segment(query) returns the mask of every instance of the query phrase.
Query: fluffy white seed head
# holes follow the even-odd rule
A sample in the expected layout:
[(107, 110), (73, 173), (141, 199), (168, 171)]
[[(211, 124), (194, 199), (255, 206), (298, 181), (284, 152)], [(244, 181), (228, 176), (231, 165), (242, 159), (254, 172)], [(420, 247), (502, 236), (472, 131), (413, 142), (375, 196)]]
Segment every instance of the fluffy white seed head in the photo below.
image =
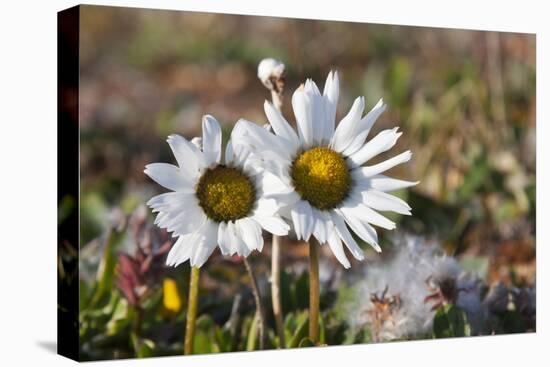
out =
[(433, 303), (425, 302), (426, 298), (432, 293), (431, 284), (437, 284), (445, 279), (451, 278), (460, 290), (455, 303), (466, 311), (475, 332), (482, 320), (478, 320), (483, 313), (480, 296), (479, 279), (461, 268), (454, 258), (444, 255), (437, 243), (431, 243), (422, 237), (406, 236), (402, 239), (398, 235), (394, 240), (398, 246), (398, 250), (389, 262), (371, 264), (365, 268), (365, 275), (356, 286), (356, 292), (359, 302), (351, 306), (349, 312), (351, 317), (350, 324), (355, 327), (361, 327), (366, 324), (372, 324), (373, 312), (376, 306), (373, 302), (373, 295), (386, 295), (385, 301), (395, 297), (400, 302), (392, 309), (390, 321), (382, 323), (377, 331), (377, 340), (389, 340), (423, 334), (431, 330), (434, 313), (432, 309)]

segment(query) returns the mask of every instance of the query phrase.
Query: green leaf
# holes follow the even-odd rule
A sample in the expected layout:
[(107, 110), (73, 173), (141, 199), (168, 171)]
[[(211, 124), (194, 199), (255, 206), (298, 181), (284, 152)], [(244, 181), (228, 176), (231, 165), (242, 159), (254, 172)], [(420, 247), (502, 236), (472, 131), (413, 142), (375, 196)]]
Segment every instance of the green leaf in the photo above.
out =
[(247, 351), (251, 351), (255, 350), (257, 342), (258, 327), (258, 323), (259, 321), (257, 316), (255, 316), (252, 321), (248, 334), (246, 348)]
[(119, 333), (127, 326), (128, 326), (130, 321), (128, 317), (128, 304), (126, 300), (122, 298), (118, 298), (110, 319), (106, 327), (106, 335), (114, 335)]
[(298, 323), (293, 335), (288, 344), (288, 348), (297, 348), (301, 340), (307, 336), (309, 325), (308, 314), (306, 310), (298, 315)]
[(470, 326), (467, 319), (466, 313), (460, 308), (454, 305), (444, 305), (438, 309), (434, 317), (433, 328), (433, 333), (436, 338), (461, 337), (466, 336), (470, 336)]
[(122, 241), (125, 235), (124, 231), (119, 232), (114, 229), (111, 229), (108, 234), (105, 243), (101, 260), (99, 264), (96, 276), (97, 282), (94, 294), (90, 303), (90, 308), (95, 306), (113, 290), (113, 280), (116, 261), (115, 250)]
[(322, 344), (326, 344), (326, 338), (325, 323), (324, 319), (320, 313), (319, 315), (319, 343)]
[(201, 315), (196, 321), (196, 325), (194, 341), (194, 354), (203, 354), (210, 353), (214, 352), (214, 344), (213, 328), (215, 325), (214, 321), (207, 315)]
[(232, 351), (232, 340), (231, 333), (230, 329), (226, 328), (222, 328), (216, 327), (215, 334), (215, 338), (219, 353), (220, 352), (227, 352)]
[(137, 358), (145, 358), (152, 357), (154, 356), (154, 352), (155, 346), (154, 342), (148, 339), (141, 339), (137, 341), (138, 345), (137, 352), (136, 354)]

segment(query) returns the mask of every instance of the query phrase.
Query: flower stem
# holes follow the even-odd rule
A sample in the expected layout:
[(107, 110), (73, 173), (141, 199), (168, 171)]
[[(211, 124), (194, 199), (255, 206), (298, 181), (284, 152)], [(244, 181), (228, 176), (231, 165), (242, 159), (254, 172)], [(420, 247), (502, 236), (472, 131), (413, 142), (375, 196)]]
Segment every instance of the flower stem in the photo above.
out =
[(279, 348), (286, 348), (283, 320), (280, 292), (280, 255), (281, 237), (273, 234), (272, 243), (271, 270), (271, 293), (273, 313), (276, 325), (276, 329), (279, 341)]
[(271, 91), (272, 101), (274, 106), (276, 107), (280, 112), (283, 104), (283, 96), (282, 98), (283, 91), (282, 89), (277, 91), (278, 90), (272, 89)]
[(261, 350), (265, 349), (266, 339), (266, 326), (264, 312), (256, 277), (255, 276), (251, 266), (247, 258), (243, 258), (244, 263), (248, 273), (251, 279), (251, 285), (256, 307), (256, 313), (258, 320), (259, 348)]
[(191, 267), (190, 283), (189, 290), (188, 305), (187, 314), (185, 335), (184, 346), (184, 354), (188, 355), (193, 354), (194, 346), (194, 339), (196, 319), (197, 315), (198, 295), (198, 287), (200, 271), (199, 267)]
[(309, 282), (309, 338), (314, 344), (318, 344), (319, 328), (319, 274), (318, 251), (318, 245), (315, 240), (311, 239), (309, 242), (309, 259), (310, 263)]

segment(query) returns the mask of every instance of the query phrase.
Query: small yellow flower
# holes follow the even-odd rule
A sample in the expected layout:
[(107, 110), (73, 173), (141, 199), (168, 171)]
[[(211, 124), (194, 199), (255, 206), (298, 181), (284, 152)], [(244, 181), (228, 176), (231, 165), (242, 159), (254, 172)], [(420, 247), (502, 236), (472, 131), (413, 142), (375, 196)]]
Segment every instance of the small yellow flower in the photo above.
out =
[(182, 305), (182, 301), (178, 291), (177, 284), (173, 279), (169, 278), (165, 278), (163, 282), (163, 307), (167, 314), (174, 315), (178, 314), (181, 309)]

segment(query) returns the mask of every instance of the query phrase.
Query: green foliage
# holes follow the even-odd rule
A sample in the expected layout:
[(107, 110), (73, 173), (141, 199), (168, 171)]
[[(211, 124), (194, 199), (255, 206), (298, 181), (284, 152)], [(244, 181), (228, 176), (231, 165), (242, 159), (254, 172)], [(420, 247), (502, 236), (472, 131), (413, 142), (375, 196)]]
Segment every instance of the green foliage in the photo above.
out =
[(259, 320), (257, 317), (253, 317), (248, 333), (246, 348), (247, 351), (252, 351), (256, 349), (257, 348), (258, 340), (258, 324)]
[(307, 272), (302, 272), (300, 275), (296, 276), (285, 271), (281, 272), (281, 293), (283, 312), (287, 313), (294, 310), (302, 310), (308, 308), (309, 296), (309, 278)]
[(97, 272), (95, 287), (90, 303), (92, 307), (104, 300), (108, 292), (110, 292), (113, 288), (113, 283), (114, 271), (116, 263), (116, 259), (115, 252), (117, 247), (122, 241), (125, 235), (125, 232), (120, 232), (112, 228), (108, 233), (103, 250), (103, 252)]
[(290, 348), (294, 348), (298, 347), (302, 339), (306, 338), (308, 334), (309, 323), (307, 310), (296, 314), (291, 313), (287, 315), (285, 322), (285, 330), (287, 341), (288, 339), (287, 346)]
[(433, 324), (433, 333), (435, 338), (440, 338), (459, 337), (470, 336), (470, 326), (465, 312), (456, 305), (447, 304), (440, 307), (435, 314)]

